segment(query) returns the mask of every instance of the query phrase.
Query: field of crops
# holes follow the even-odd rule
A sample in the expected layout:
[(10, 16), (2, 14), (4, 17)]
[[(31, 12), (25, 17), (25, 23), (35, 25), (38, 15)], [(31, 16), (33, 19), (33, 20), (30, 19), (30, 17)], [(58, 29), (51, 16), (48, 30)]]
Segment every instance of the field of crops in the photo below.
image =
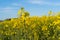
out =
[[(5, 21), (0, 21), (0, 40), (60, 40), (60, 15), (51, 15), (52, 12), (50, 11), (48, 16), (39, 16), (41, 17), (37, 16), (30, 16), (30, 14), (29, 13), (24, 11), (22, 7), (21, 9), (22, 10), (17, 13), (19, 13), (17, 18), (13, 18), (4, 20)], [(21, 13), (21, 14), (20, 15), (20, 13)]]
[(11, 20), (6, 20), (2, 22), (0, 22), (0, 40), (60, 40), (60, 16), (56, 16), (58, 15), (54, 16), (40, 16), (42, 17), (36, 16), (25, 16), (27, 17), (23, 16), (22, 16), (18, 18), (11, 18)]

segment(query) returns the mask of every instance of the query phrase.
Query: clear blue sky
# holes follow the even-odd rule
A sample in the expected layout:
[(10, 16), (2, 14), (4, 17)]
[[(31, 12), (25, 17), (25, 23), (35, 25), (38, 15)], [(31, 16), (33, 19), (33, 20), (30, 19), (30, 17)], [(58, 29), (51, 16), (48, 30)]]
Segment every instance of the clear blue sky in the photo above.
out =
[(20, 8), (22, 7), (26, 8), (24, 9), (29, 12), (31, 16), (36, 16), (47, 15), (49, 10), (52, 10), (54, 12), (59, 12), (60, 10), (60, 0), (24, 0), (26, 1), (22, 0), (0, 0), (0, 20), (4, 19), (17, 17), (17, 13)]

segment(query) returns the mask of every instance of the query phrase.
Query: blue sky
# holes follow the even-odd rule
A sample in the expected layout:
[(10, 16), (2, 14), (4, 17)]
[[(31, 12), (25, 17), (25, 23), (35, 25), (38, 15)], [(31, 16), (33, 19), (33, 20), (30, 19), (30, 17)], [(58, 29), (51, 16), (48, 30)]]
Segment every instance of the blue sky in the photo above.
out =
[(36, 16), (47, 15), (48, 13), (48, 11), (52, 10), (54, 13), (55, 11), (55, 13), (60, 11), (60, 0), (0, 0), (0, 20), (3, 20), (9, 18), (13, 18), (17, 17), (17, 13), (20, 8), (22, 7), (26, 8), (24, 9), (29, 12), (31, 16)]

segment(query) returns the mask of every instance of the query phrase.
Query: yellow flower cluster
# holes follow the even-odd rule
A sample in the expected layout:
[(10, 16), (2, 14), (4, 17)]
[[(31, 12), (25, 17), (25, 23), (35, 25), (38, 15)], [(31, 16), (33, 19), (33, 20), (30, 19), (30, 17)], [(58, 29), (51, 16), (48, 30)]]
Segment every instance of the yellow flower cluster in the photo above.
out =
[[(6, 21), (8, 20), (1, 22), (0, 23), (0, 39), (3, 40), (4, 39), (9, 40), (60, 40), (60, 16), (56, 17), (58, 16), (40, 16), (42, 17), (37, 16), (33, 16), (29, 17), (31, 16), (25, 17), (23, 16), (19, 18), (11, 18), (13, 19)], [(10, 39), (8, 39), (8, 38), (9, 38)]]

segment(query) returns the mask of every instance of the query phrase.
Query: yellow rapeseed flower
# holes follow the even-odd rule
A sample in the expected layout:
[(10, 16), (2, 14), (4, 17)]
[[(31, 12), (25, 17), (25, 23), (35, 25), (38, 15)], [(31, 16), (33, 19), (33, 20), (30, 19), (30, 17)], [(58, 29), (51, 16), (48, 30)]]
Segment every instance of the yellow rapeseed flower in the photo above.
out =
[(43, 26), (42, 29), (43, 31), (47, 30), (47, 26)]
[(56, 25), (60, 23), (60, 20), (58, 20), (56, 21), (52, 22)]
[(9, 27), (6, 23), (5, 27)]
[(17, 23), (14, 23), (13, 29), (14, 28), (16, 28)]
[(57, 30), (60, 30), (60, 26), (57, 26)]
[(32, 24), (31, 27), (31, 28), (35, 28), (36, 26), (36, 24)]

